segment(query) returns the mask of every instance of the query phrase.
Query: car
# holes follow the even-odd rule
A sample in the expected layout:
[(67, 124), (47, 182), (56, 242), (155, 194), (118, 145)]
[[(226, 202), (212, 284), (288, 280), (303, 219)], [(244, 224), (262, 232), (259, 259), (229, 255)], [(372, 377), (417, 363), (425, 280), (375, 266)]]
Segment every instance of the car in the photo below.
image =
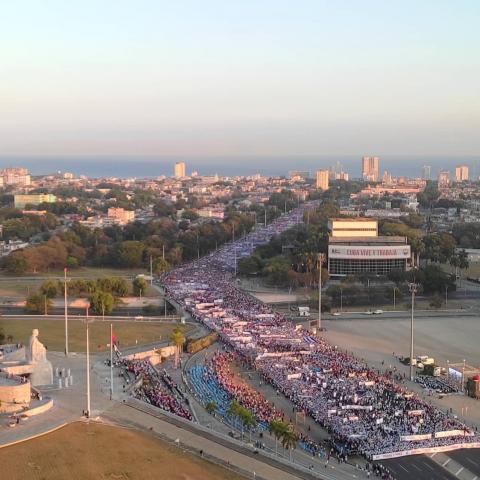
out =
[(371, 315), (374, 313), (370, 310), (368, 310), (364, 312), (364, 315)]
[(373, 314), (377, 314), (375, 315), (382, 314), (383, 312), (383, 310), (379, 309), (378, 309), (374, 311), (373, 310)]
[(342, 314), (339, 312), (335, 312), (331, 315), (335, 316), (339, 316)]

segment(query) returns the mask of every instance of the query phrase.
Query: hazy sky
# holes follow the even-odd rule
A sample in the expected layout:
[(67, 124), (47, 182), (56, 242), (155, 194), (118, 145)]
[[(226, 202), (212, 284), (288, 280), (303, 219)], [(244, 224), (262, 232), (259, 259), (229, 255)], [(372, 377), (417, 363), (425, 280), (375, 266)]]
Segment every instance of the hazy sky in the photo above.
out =
[(404, 154), (475, 155), (480, 153), (480, 0), (441, 0), (389, 1), (351, 0), (222, 0), (214, 1), (108, 0), (16, 1), (0, 0), (0, 155), (87, 155), (110, 154), (141, 155), (179, 155)]

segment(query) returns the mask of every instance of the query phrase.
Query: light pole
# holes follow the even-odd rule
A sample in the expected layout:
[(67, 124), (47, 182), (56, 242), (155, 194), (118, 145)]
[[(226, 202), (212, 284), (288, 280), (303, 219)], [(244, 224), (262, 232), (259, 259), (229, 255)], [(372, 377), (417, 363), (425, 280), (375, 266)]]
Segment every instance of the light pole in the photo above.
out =
[(324, 254), (319, 254), (318, 257), (319, 270), (318, 289), (319, 300), (318, 301), (318, 315), (317, 330), (317, 334), (321, 332), (321, 314), (322, 292), (322, 278), (321, 280), (322, 266), (325, 258)]
[(393, 287), (393, 306), (395, 310), (396, 304), (396, 287)]
[(67, 267), (65, 267), (64, 270), (64, 306), (65, 328), (65, 356), (68, 356), (69, 351), (68, 348), (68, 312), (67, 291)]
[(90, 386), (90, 370), (89, 347), (89, 308), (90, 306), (87, 302), (86, 309), (86, 357), (87, 379), (87, 404), (86, 417), (88, 418), (90, 417), (91, 409)]
[(113, 325), (111, 322), (110, 327), (110, 400), (112, 400), (113, 394)]
[(411, 294), (411, 334), (410, 357), (410, 380), (413, 381), (414, 379), (413, 367), (414, 355), (414, 307), (415, 293), (416, 295), (418, 285), (415, 283), (409, 283), (409, 290)]
[(343, 312), (343, 289), (344, 288), (340, 287), (340, 310), (342, 314)]

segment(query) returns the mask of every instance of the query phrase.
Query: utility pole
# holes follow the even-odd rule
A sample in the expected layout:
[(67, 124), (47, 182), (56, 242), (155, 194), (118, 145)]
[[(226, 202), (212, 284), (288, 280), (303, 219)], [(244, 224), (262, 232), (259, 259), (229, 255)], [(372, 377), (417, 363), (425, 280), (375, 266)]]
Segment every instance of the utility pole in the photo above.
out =
[(317, 329), (317, 333), (318, 335), (321, 331), (321, 316), (322, 294), (322, 278), (321, 280), (322, 267), (324, 259), (324, 254), (319, 254), (318, 259), (319, 269), (318, 290), (318, 294), (319, 298), (318, 303), (318, 316)]
[(393, 306), (395, 310), (396, 304), (396, 287), (393, 287)]
[(410, 357), (410, 380), (413, 381), (414, 379), (413, 360), (414, 362), (414, 307), (415, 295), (417, 291), (417, 283), (409, 283), (409, 290), (411, 294), (411, 334)]
[(266, 228), (267, 224), (267, 210), (265, 206), (264, 213), (264, 225)]
[(445, 307), (447, 310), (448, 306), (448, 285), (446, 285), (445, 288)]
[(340, 288), (340, 310), (343, 314), (343, 288)]
[(48, 314), (47, 311), (47, 296), (48, 295), (44, 294), (44, 315), (46, 316)]
[(68, 346), (68, 311), (67, 290), (67, 267), (65, 267), (64, 270), (64, 308), (65, 330), (65, 356), (68, 356), (69, 351)]
[(113, 394), (113, 325), (111, 322), (110, 327), (110, 400), (112, 400)]
[(237, 273), (237, 256), (235, 238), (235, 224), (232, 224), (232, 242), (234, 249), (234, 276), (236, 279)]
[(165, 260), (165, 246), (163, 243), (162, 248), (162, 259)]
[(151, 254), (150, 257), (150, 285), (153, 285), (153, 260)]
[(86, 309), (86, 357), (87, 379), (87, 403), (86, 418), (90, 418), (91, 409), (90, 386), (90, 369), (89, 346), (89, 304), (87, 304)]

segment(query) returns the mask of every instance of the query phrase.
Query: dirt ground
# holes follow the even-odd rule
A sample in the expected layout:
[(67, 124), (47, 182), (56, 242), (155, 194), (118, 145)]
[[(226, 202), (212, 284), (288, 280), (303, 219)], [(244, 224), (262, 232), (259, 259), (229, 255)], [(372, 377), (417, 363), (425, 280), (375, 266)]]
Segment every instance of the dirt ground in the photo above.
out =
[(77, 422), (45, 436), (9, 447), (0, 449), (1, 478), (9, 479), (50, 480), (163, 480), (240, 480), (244, 478), (157, 439), (149, 434), (121, 428), (91, 423), (89, 424)]
[[(34, 327), (39, 330), (39, 338), (50, 351), (64, 351), (64, 320), (50, 320), (40, 317), (36, 319), (24, 319), (0, 318), (0, 325), (6, 337), (12, 334), (14, 342), (26, 343)], [(133, 322), (113, 322), (114, 333), (119, 343), (119, 348), (136, 345), (137, 340), (139, 345), (167, 339), (177, 324), (163, 324), (131, 321)], [(96, 321), (90, 324), (89, 334), (90, 340), (90, 348), (92, 352), (108, 350), (110, 334), (110, 322)], [(85, 325), (82, 321), (72, 320), (68, 323), (69, 333), (69, 349), (73, 352), (84, 352), (86, 348), (85, 340), (86, 336)], [(188, 325), (183, 325), (185, 335), (192, 328)]]

